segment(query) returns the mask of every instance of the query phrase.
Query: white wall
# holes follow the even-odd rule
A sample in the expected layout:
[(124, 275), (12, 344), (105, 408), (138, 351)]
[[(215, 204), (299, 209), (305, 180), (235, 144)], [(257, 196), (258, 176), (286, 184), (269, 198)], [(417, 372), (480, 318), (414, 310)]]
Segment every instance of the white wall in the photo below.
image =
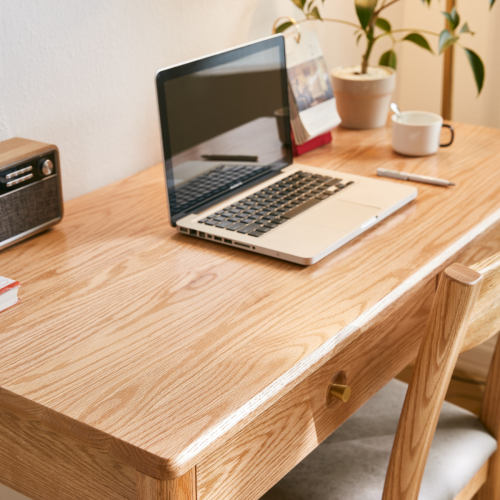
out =
[[(157, 69), (268, 35), (275, 19), (280, 15), (301, 15), (289, 0), (146, 0), (90, 0), (69, 2), (65, 0), (2, 0), (0, 20), (0, 140), (18, 136), (56, 144), (61, 152), (64, 198), (68, 200), (154, 165), (161, 161), (154, 78)], [(331, 26), (319, 26), (327, 60), (330, 65), (348, 64), (359, 59), (350, 28)], [(340, 5), (328, 5), (328, 14), (356, 19), (351, 1)]]
[(500, 4), (496, 3), (493, 9), (489, 11), (487, 0), (477, 0), (473, 2), (460, 2), (460, 12), (463, 18), (468, 21), (472, 30), (477, 32), (474, 37), (463, 37), (463, 44), (480, 55), (485, 65), (486, 73), (485, 85), (481, 94), (478, 98), (472, 71), (464, 53), (461, 49), (456, 50), (456, 56), (454, 72), (453, 119), (459, 121), (500, 128), (500, 32), (498, 28), (500, 24)]
[[(398, 103), (401, 110), (424, 110), (441, 114), (441, 103), (443, 72), (443, 58), (437, 55), (437, 37), (430, 35), (424, 35), (435, 52), (434, 55), (412, 43), (406, 41), (399, 44), (401, 53), (398, 75), (400, 87), (398, 98)], [(420, 1), (409, 0), (404, 3), (403, 28), (424, 29), (439, 33), (444, 27), (444, 18), (441, 13), (446, 3), (434, 0), (429, 7)]]
[[(477, 52), (481, 57), (486, 67), (486, 78), (482, 94), (478, 97), (472, 71), (464, 53), (459, 47), (455, 48), (452, 109), (452, 118), (457, 121), (500, 128), (500, 51), (500, 34), (498, 27), (500, 20), (500, 9), (498, 3), (490, 12), (488, 0), (478, 0), (472, 1), (458, 0), (457, 5), (462, 21), (467, 21), (472, 30), (477, 32), (475, 36), (463, 36), (461, 43)], [(402, 110), (417, 109), (441, 113), (441, 106), (443, 75), (443, 56), (433, 56), (412, 44), (404, 42), (402, 49), (402, 62), (399, 73), (400, 86), (399, 103)], [(430, 8), (421, 2), (408, 0), (404, 4), (404, 27), (424, 28), (433, 31), (440, 32), (445, 26), (444, 18), (441, 13), (446, 4), (433, 0)], [(434, 50), (437, 51), (437, 37), (428, 36)]]

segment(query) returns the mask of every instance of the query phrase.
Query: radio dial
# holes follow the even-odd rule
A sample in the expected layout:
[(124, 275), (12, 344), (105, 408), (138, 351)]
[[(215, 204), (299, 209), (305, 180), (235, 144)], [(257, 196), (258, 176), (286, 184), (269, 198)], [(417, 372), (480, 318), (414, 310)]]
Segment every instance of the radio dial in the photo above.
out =
[(39, 164), (39, 168), (41, 172), (44, 176), (48, 176), (52, 174), (54, 170), (54, 166), (52, 161), (49, 159), (44, 159), (46, 160), (41, 160)]

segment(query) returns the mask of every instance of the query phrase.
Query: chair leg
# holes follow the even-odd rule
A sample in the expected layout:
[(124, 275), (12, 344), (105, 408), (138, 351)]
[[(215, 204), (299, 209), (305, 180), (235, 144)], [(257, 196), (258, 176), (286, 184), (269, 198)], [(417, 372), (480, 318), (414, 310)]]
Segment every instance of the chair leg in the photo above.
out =
[(489, 464), (487, 461), (483, 466), (467, 485), (463, 489), (455, 498), (454, 500), (472, 500), (470, 499), (478, 500), (476, 495), (482, 486), (484, 485), (488, 475)]
[(476, 496), (475, 500), (500, 500), (500, 452), (498, 451), (489, 459), (489, 467), (488, 476), (485, 483)]
[(173, 480), (159, 480), (136, 470), (137, 500), (196, 500), (196, 475), (194, 467), (181, 477)]

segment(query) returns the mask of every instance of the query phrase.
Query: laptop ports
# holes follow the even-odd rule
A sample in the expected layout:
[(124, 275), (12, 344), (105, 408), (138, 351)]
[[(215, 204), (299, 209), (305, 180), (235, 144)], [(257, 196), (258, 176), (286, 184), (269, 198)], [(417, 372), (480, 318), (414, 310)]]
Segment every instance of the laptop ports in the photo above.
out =
[(192, 229), (190, 229), (189, 232), (189, 234), (195, 236), (197, 235), (197, 231)]

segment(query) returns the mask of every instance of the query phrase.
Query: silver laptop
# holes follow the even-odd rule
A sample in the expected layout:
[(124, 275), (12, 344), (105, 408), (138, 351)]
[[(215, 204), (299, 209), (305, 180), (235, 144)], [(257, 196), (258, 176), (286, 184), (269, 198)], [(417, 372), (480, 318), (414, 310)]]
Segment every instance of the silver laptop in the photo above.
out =
[(266, 39), (158, 71), (156, 79), (170, 222), (182, 234), (305, 265), (312, 265), (417, 197), (417, 188), (310, 166), (293, 162), (288, 111), (288, 92), (284, 41), (283, 36), (278, 35)]

